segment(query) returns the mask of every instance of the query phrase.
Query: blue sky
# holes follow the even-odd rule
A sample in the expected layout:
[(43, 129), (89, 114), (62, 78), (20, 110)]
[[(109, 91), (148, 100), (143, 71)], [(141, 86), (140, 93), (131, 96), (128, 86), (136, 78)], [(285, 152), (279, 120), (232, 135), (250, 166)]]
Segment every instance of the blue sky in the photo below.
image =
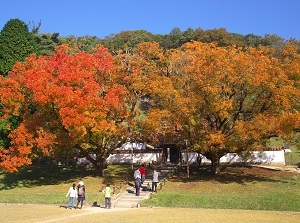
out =
[(33, 22), (37, 25), (40, 20), (42, 24), (40, 29), (40, 33), (48, 32), (51, 33), (57, 32), (62, 36), (74, 35), (78, 37), (87, 35), (102, 38), (111, 34), (116, 34), (125, 30), (145, 30), (155, 34), (168, 34), (172, 29), (176, 27), (183, 31), (189, 28), (201, 28), (205, 30), (219, 28), (224, 28), (229, 32), (241, 34), (253, 34), (263, 36), (266, 34), (275, 34), (286, 39), (294, 38), (300, 40), (300, 0), (294, 0), (193, 0), (189, 1), (169, 0), (149, 0), (145, 1), (129, 0), (125, 1), (117, 0), (58, 0), (45, 1), (39, 0), (6, 0), (1, 2), (0, 29), (11, 19), (18, 18), (26, 23)]

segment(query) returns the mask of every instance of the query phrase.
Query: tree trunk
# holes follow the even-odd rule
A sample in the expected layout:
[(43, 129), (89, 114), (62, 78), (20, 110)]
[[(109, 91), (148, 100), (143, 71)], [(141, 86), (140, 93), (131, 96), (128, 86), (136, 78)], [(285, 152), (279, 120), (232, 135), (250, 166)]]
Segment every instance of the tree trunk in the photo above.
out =
[(202, 160), (201, 154), (199, 153), (198, 152), (197, 157), (198, 168), (200, 168)]
[(104, 176), (104, 170), (106, 167), (106, 159), (104, 158), (100, 158), (98, 159), (97, 159), (95, 164), (94, 165), (94, 166), (96, 170), (98, 175), (100, 176)]
[(102, 176), (103, 176), (103, 171), (105, 167), (106, 161), (106, 159), (105, 158), (97, 157), (96, 158), (96, 159), (91, 158), (93, 157), (87, 156), (86, 155), (87, 160), (89, 160), (92, 164), (96, 171), (97, 175)]
[(213, 158), (211, 160), (211, 173), (212, 175), (216, 175), (220, 173), (220, 166), (219, 157), (217, 156), (213, 156)]
[(93, 165), (95, 166), (94, 167), (98, 176), (103, 176), (103, 171), (104, 169), (102, 164), (101, 163), (97, 163)]

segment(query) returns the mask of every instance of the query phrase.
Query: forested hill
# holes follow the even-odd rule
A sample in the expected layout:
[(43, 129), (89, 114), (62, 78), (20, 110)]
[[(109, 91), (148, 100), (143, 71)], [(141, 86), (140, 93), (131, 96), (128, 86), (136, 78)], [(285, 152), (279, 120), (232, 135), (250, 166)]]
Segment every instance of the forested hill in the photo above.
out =
[[(190, 28), (182, 32), (179, 28), (175, 28), (168, 34), (153, 34), (145, 30), (122, 31), (122, 32), (115, 34), (111, 34), (102, 39), (95, 36), (88, 36), (78, 37), (74, 36), (58, 37), (59, 42), (64, 43), (76, 42), (77, 44), (81, 46), (84, 51), (94, 47), (97, 44), (101, 44), (108, 48), (111, 52), (126, 48), (135, 48), (140, 42), (157, 42), (165, 49), (177, 48), (187, 42), (194, 41), (198, 41), (208, 43), (214, 42), (221, 46), (235, 45), (242, 47), (248, 46), (257, 47), (260, 45), (265, 46), (269, 46), (275, 48), (282, 48), (285, 44), (290, 43), (294, 45), (300, 46), (300, 41), (296, 39), (285, 40), (281, 37), (275, 34), (266, 34), (264, 37), (252, 34), (245, 35), (227, 32), (225, 28), (206, 30), (200, 28), (194, 29)], [(50, 33), (48, 38), (51, 38)]]
[[(145, 30), (129, 30), (114, 34), (110, 34), (102, 39), (95, 36), (60, 36), (59, 33), (39, 33), (39, 29), (41, 26), (41, 22), (37, 25), (31, 24), (27, 24), (28, 31), (32, 33), (34, 39), (38, 46), (38, 54), (43, 55), (50, 55), (53, 53), (54, 47), (63, 43), (70, 43), (75, 44), (83, 51), (87, 51), (91, 49), (97, 44), (101, 44), (108, 48), (110, 52), (128, 48), (133, 48), (142, 42), (157, 42), (165, 49), (177, 48), (187, 42), (193, 41), (198, 41), (208, 43), (215, 42), (220, 46), (234, 45), (243, 47), (245, 46), (258, 47), (259, 45), (268, 46), (275, 48), (282, 48), (285, 44), (290, 43), (294, 45), (300, 46), (300, 40), (294, 39), (285, 40), (285, 39), (275, 34), (265, 34), (263, 37), (258, 35), (250, 34), (245, 35), (229, 32), (224, 28), (205, 30), (199, 28), (195, 29), (189, 28), (187, 30), (183, 31), (178, 28), (173, 28), (169, 34), (153, 34)], [(9, 23), (19, 19), (12, 19), (2, 28), (4, 29)], [(16, 28), (14, 32), (18, 32)], [(2, 35), (2, 30), (0, 35)]]
[(95, 36), (60, 36), (59, 33), (38, 33), (42, 23), (36, 25), (31, 23), (27, 24), (18, 19), (11, 19), (4, 26), (0, 33), (0, 73), (6, 75), (16, 61), (22, 61), (33, 52), (38, 56), (43, 55), (52, 55), (56, 46), (67, 43), (74, 47), (79, 51), (87, 52), (94, 48), (98, 44), (104, 45), (111, 53), (117, 52), (119, 50), (130, 50), (136, 47), (139, 43), (146, 42), (158, 42), (161, 47), (166, 50), (178, 48), (184, 44), (191, 41), (197, 41), (207, 43), (215, 42), (219, 46), (225, 46), (234, 45), (240, 47), (252, 46), (250, 47), (267, 46), (281, 50), (288, 44), (295, 46), (299, 53), (300, 45), (300, 40), (294, 39), (287, 40), (275, 34), (265, 34), (264, 37), (252, 34), (245, 35), (227, 32), (225, 28), (206, 30), (199, 28), (195, 29), (189, 28), (183, 31), (178, 28), (174, 28), (169, 34), (153, 34), (145, 30), (122, 31), (116, 34), (111, 34), (102, 39)]

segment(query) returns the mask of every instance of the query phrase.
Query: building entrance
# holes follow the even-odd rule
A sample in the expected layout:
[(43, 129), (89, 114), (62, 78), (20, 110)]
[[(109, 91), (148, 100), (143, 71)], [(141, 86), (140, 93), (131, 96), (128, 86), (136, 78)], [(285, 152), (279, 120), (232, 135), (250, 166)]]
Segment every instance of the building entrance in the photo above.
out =
[(175, 145), (171, 144), (172, 145), (164, 145), (163, 152), (164, 158), (164, 162), (178, 163), (180, 159), (180, 148)]

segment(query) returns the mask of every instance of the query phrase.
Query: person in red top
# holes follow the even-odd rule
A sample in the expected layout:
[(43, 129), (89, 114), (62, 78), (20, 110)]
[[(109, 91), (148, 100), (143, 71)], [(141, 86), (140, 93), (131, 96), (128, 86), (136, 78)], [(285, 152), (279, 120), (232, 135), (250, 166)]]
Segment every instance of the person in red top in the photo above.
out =
[(142, 165), (139, 170), (140, 170), (141, 176), (141, 183), (142, 185), (145, 180), (146, 173), (146, 169), (143, 163)]

